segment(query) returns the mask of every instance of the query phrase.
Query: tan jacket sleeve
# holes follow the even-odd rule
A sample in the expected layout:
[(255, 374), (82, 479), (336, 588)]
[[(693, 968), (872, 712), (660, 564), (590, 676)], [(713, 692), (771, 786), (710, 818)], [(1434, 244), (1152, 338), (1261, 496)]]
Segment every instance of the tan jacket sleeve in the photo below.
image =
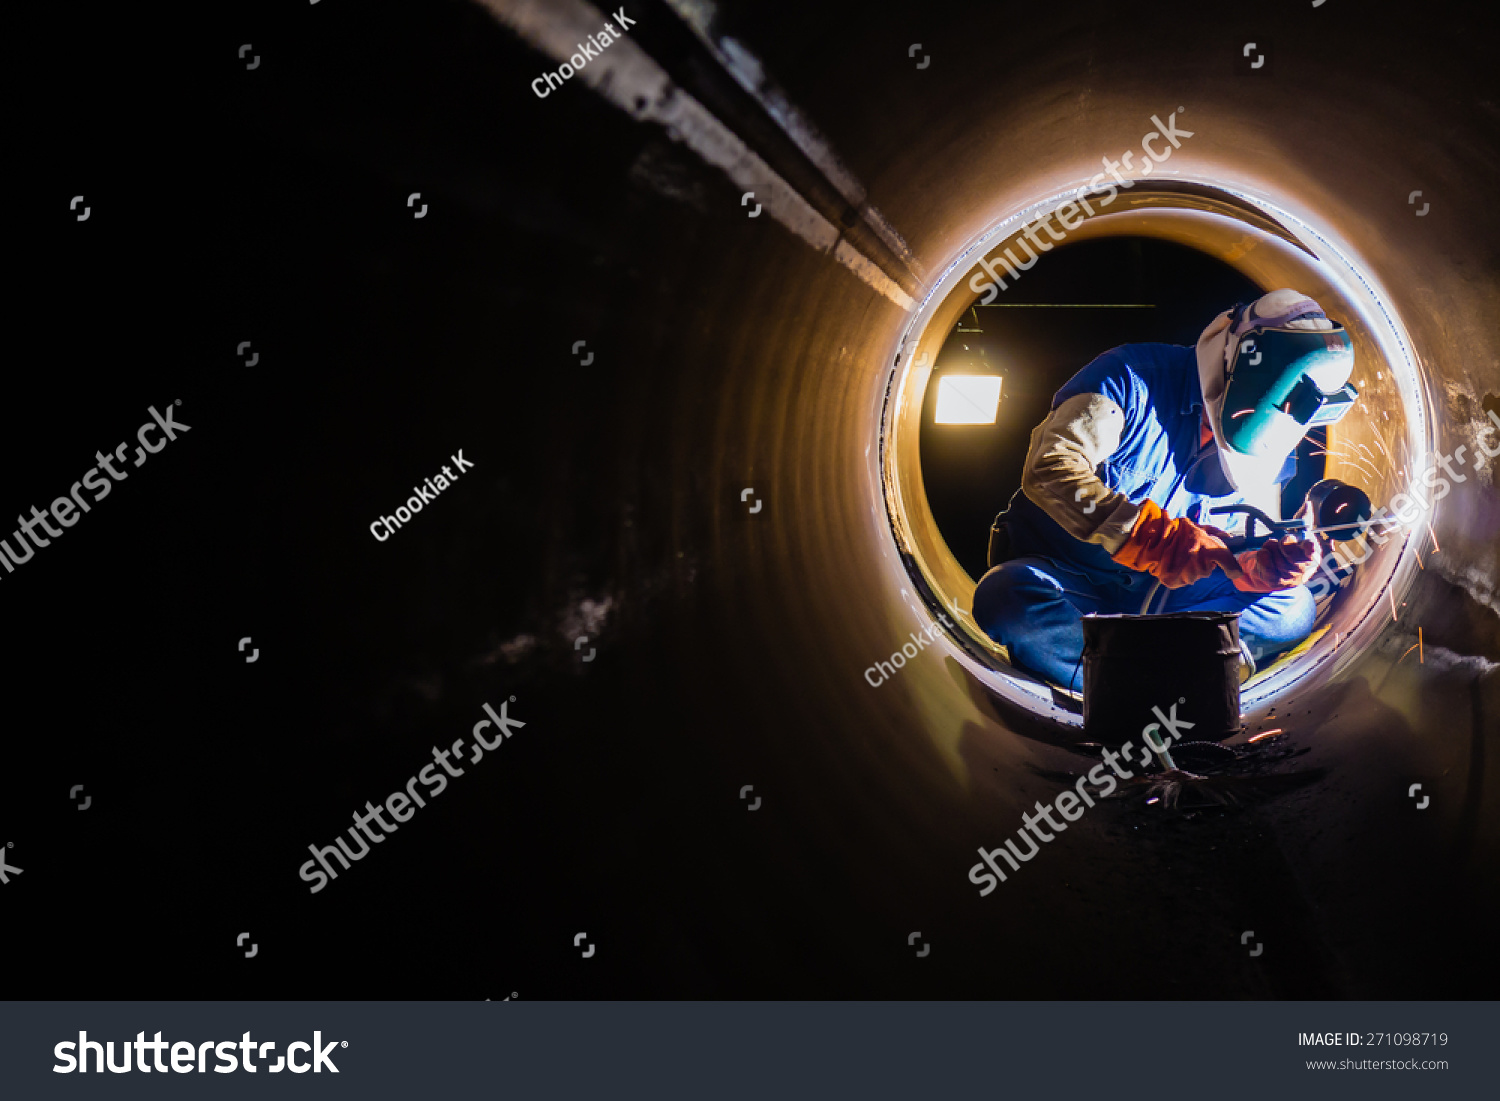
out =
[(1112, 555), (1125, 543), (1139, 515), (1139, 507), (1104, 484), (1095, 473), (1096, 466), (1118, 448), (1126, 421), (1119, 405), (1100, 394), (1079, 394), (1065, 400), (1032, 434), (1021, 485), (1025, 495), (1076, 539), (1100, 544)]

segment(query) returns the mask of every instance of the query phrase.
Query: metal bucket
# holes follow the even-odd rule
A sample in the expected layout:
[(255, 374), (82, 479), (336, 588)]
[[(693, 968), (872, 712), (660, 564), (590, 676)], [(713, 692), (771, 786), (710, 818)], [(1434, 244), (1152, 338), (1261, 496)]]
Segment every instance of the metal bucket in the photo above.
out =
[[(1084, 729), (1088, 740), (1115, 747), (1129, 741), (1142, 747), (1142, 729), (1160, 722), (1153, 709), (1172, 715), (1193, 727), (1180, 729), (1181, 740), (1224, 740), (1241, 730), (1240, 683), (1241, 653), (1236, 613), (1203, 611), (1164, 615), (1084, 616), (1083, 689)], [(1167, 738), (1170, 732), (1164, 728), (1155, 737)]]

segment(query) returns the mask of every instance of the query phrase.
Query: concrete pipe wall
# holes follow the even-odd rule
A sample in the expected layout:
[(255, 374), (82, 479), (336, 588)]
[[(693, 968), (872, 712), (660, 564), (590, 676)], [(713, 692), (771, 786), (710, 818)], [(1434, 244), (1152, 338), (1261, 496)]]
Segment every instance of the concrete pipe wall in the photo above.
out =
[[(1152, 4), (629, 2), (616, 37), (578, 68), (568, 59), (617, 16), (583, 0), (453, 0), (239, 13), (265, 62), (226, 92), (232, 111), (170, 143), (187, 162), (195, 133), (222, 161), (200, 204), (227, 212), (201, 347), (232, 347), (253, 330), (260, 374), (180, 372), (210, 396), (202, 466), (225, 484), (193, 499), (220, 517), (210, 557), (169, 560), (203, 575), (202, 617), (254, 621), (263, 656), (250, 692), (243, 662), (180, 654), (202, 699), (242, 699), (171, 727), (160, 822), (185, 799), (204, 852), (233, 851), (254, 818), (256, 860), (150, 880), (153, 908), (284, 933), (237, 989), (267, 993), (319, 974), (348, 996), (403, 996), (1462, 997), (1494, 994), (1500, 813), (1500, 501), (1492, 452), (1500, 441), (1497, 99), (1487, 45), (1462, 5), (1327, 4), (1227, 11), (1181, 0)], [(1173, 814), (1132, 793), (1095, 806), (986, 897), (968, 870), (1088, 767), (1074, 716), (1003, 664), (965, 616), (971, 587), (926, 510), (915, 446), (925, 367), (972, 292), (969, 273), (1026, 215), (1078, 190), (1172, 115), (1192, 136), (1076, 235), (1153, 234), (1205, 250), (1268, 289), (1291, 281), (1343, 315), (1356, 340), (1361, 406), (1336, 428), (1332, 469), (1387, 505), (1437, 457), (1467, 448), (1446, 493), (1362, 566), (1327, 639), (1246, 694), (1248, 734), (1264, 732), (1261, 785), (1236, 807)], [(506, 745), (506, 769), (458, 783), (437, 812), (313, 898), (294, 872), (368, 798), (510, 695), (527, 727)], [(408, 528), (378, 544), (363, 527), (460, 445), (476, 467)], [(234, 794), (187, 772), (206, 729), (246, 752)], [(91, 963), (153, 990), (154, 971), (99, 948)], [(864, 673), (909, 644), (918, 653), (878, 686)], [(599, 952), (582, 960), (572, 940), (583, 929)]]
[[(671, 6), (741, 81), (839, 156), (907, 248), (911, 307), (773, 223), (714, 224), (715, 241), (657, 277), (673, 289), (673, 319), (620, 323), (663, 386), (632, 407), (623, 453), (640, 459), (671, 439), (671, 508), (655, 521), (701, 534), (696, 629), (676, 672), (735, 759), (782, 803), (782, 854), (815, 879), (797, 923), (851, 975), (894, 943), (870, 990), (918, 990), (924, 979), (899, 958), (906, 929), (941, 930), (946, 989), (980, 993), (1375, 994), (1417, 990), (1436, 962), (1470, 952), (1492, 978), (1494, 950), (1436, 930), (1494, 913), (1496, 733), (1500, 728), (1497, 497), (1496, 214), (1482, 187), (1496, 164), (1494, 101), (1478, 84), (1482, 61), (1446, 31), (1347, 9), (1236, 16), (1195, 6), (1077, 5), (1040, 15), (1016, 5), (941, 5), (923, 10), (832, 4), (797, 13), (683, 3)], [(1190, 132), (1115, 206), (1075, 232), (1159, 235), (1216, 255), (1267, 289), (1292, 284), (1316, 296), (1355, 336), (1361, 404), (1331, 435), (1329, 474), (1359, 484), (1382, 506), (1463, 446), (1447, 491), (1367, 560), (1310, 654), (1246, 690), (1248, 732), (1283, 728), (1281, 773), (1321, 771), (1315, 784), (1221, 820), (1181, 828), (1109, 808), (1073, 830), (985, 900), (964, 876), (978, 846), (996, 847), (1080, 760), (1062, 749), (1072, 719), (1035, 685), (1010, 675), (964, 615), (972, 585), (937, 532), (922, 494), (915, 436), (927, 371), (955, 318), (974, 300), (970, 273), (1031, 215), (1052, 209), (1159, 127), (1153, 116)], [(1275, 924), (1289, 955), (1256, 971), (1242, 958), (1241, 931)], [(942, 638), (876, 688), (862, 672), (933, 628)], [(739, 186), (708, 173), (690, 230), (734, 203)], [(741, 516), (740, 485), (765, 501), (758, 516)], [(1407, 788), (1420, 781), (1433, 802), (1419, 815)], [(1449, 991), (1479, 989), (1455, 973), (1438, 984)]]

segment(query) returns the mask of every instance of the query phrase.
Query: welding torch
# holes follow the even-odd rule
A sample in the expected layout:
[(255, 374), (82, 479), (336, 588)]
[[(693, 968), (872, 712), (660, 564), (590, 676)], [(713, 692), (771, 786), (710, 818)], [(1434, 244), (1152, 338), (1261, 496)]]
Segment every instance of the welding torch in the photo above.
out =
[[(1291, 534), (1305, 540), (1320, 535), (1337, 542), (1352, 540), (1371, 526), (1372, 504), (1366, 492), (1337, 479), (1324, 479), (1310, 488), (1304, 501), (1291, 520), (1274, 520), (1256, 506), (1242, 503), (1222, 506), (1210, 510), (1210, 515), (1245, 514), (1245, 532), (1240, 535), (1229, 536), (1224, 542), (1234, 554), (1262, 545), (1267, 539)], [(1159, 580), (1148, 592), (1139, 614), (1147, 614), (1152, 600), (1162, 585)], [(1266, 529), (1264, 535), (1258, 532), (1260, 525)]]

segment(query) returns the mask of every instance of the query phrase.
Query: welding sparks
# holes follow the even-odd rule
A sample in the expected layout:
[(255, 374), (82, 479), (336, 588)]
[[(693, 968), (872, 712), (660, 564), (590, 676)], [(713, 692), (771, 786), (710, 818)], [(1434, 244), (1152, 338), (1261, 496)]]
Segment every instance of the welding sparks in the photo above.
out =
[(1390, 601), (1392, 614), (1393, 618), (1393, 622), (1397, 620), (1397, 613), (1393, 593), (1390, 589), (1387, 589), (1388, 597)]
[[(1339, 449), (1330, 452), (1337, 458), (1368, 473), (1373, 481), (1378, 481), (1379, 479), (1372, 465), (1368, 463), (1357, 454)], [(1371, 464), (1375, 461), (1372, 455)]]
[(1419, 644), (1414, 644), (1406, 650), (1398, 661), (1398, 664), (1413, 651), (1419, 649)]
[(1431, 523), (1429, 521), (1429, 532), (1431, 536), (1433, 545), (1433, 553), (1435, 554), (1440, 553), (1440, 547), (1437, 540)]
[(1420, 625), (1418, 629), (1419, 637), (1418, 649), (1419, 651), (1419, 663), (1425, 664), (1425, 655), (1423, 639), (1423, 630)]
[(1283, 733), (1282, 728), (1273, 728), (1250, 738), (1248, 742), (1253, 743), (1266, 738)]

